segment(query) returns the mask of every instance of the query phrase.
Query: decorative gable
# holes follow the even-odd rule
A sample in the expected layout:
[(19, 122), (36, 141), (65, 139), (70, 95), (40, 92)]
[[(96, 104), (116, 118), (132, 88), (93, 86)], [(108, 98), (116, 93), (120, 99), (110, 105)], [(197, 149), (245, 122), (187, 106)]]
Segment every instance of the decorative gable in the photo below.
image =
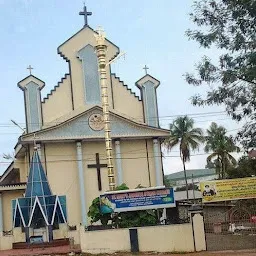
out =
[[(96, 106), (66, 121), (52, 127), (44, 129), (40, 131), (36, 132), (36, 140), (39, 141), (74, 140), (93, 140), (104, 139), (104, 127), (102, 115), (102, 110), (100, 107)], [(167, 137), (169, 134), (168, 130), (158, 128), (150, 127), (146, 125), (135, 122), (111, 112), (110, 114), (111, 124), (111, 134), (113, 139), (118, 138), (130, 139), (135, 138), (163, 137)], [(26, 134), (21, 137), (20, 140), (23, 144), (31, 142), (34, 140), (34, 134)]]

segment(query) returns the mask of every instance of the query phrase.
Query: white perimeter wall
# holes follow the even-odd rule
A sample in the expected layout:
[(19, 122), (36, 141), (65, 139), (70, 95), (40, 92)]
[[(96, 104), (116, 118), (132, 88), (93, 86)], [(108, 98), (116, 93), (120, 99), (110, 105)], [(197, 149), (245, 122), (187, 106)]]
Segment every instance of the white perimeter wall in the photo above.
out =
[[(165, 225), (149, 227), (143, 227), (137, 228), (138, 235), (139, 251), (144, 252), (148, 251), (163, 252), (189, 252), (206, 250), (206, 246), (204, 232), (204, 228), (203, 217), (199, 214), (193, 215), (193, 225), (191, 223), (170, 225)], [(121, 251), (131, 251), (129, 229), (118, 229), (95, 231), (85, 231), (81, 228), (80, 232), (81, 246), (82, 252), (97, 254), (100, 253), (111, 253)], [(194, 225), (194, 231), (192, 227)]]

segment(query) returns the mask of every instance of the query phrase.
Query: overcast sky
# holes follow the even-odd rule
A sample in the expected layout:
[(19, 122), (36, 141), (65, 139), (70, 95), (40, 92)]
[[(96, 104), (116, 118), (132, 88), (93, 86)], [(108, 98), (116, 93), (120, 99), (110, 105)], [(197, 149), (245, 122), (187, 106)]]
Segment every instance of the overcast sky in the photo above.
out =
[[(209, 107), (205, 108), (193, 107), (190, 102), (190, 97), (197, 92), (205, 93), (206, 87), (196, 88), (186, 83), (183, 76), (185, 72), (193, 71), (195, 63), (199, 61), (204, 54), (216, 59), (219, 52), (213, 49), (207, 50), (200, 48), (196, 42), (188, 41), (185, 32), (188, 28), (193, 28), (193, 24), (189, 19), (189, 13), (192, 9), (192, 0), (173, 1), (167, 0), (131, 0), (127, 1), (115, 0), (87, 0), (88, 11), (93, 11), (93, 16), (89, 16), (89, 24), (93, 29), (100, 25), (104, 27), (108, 38), (126, 53), (126, 58), (115, 63), (112, 68), (123, 81), (138, 94), (134, 83), (144, 75), (143, 65), (147, 64), (149, 68), (149, 73), (161, 81), (158, 91), (158, 97), (160, 124), (166, 128), (175, 115), (206, 113), (195, 116), (196, 126), (206, 129), (213, 120), (226, 127), (230, 134), (234, 134), (240, 126), (224, 114), (209, 114), (209, 112), (223, 111), (224, 107)], [(52, 89), (68, 70), (68, 65), (57, 53), (57, 47), (83, 27), (83, 18), (77, 14), (82, 10), (83, 3), (79, 0), (46, 0), (42, 1), (28, 0), (0, 0), (0, 22), (1, 26), (0, 59), (1, 80), (0, 87), (0, 107), (1, 111), (0, 128), (0, 175), (8, 165), (2, 157), (2, 153), (12, 153), (21, 131), (11, 123), (10, 119), (16, 120), (23, 127), (25, 122), (24, 114), (23, 93), (17, 86), (17, 82), (21, 80), (28, 75), (27, 65), (34, 66), (33, 74), (47, 83), (42, 93), (44, 97)], [(166, 174), (182, 170), (182, 166), (177, 149), (164, 158), (164, 168)], [(198, 155), (191, 158), (188, 168), (204, 168), (207, 155)], [(200, 149), (196, 154), (200, 154), (204, 151)]]

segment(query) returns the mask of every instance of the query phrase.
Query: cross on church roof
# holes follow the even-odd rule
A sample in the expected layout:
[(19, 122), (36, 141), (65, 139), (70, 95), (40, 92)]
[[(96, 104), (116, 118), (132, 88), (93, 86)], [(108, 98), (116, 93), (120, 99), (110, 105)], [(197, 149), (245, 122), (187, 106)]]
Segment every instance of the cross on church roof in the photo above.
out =
[(79, 12), (79, 15), (83, 15), (84, 17), (84, 26), (85, 28), (88, 24), (88, 16), (91, 16), (92, 14), (92, 12), (87, 12), (87, 8), (84, 3), (83, 11)]
[(149, 69), (146, 64), (143, 69), (145, 70), (145, 74), (147, 75), (147, 70)]
[(34, 69), (33, 66), (32, 68), (30, 64), (27, 68), (29, 71), (31, 76), (32, 72), (32, 69)]

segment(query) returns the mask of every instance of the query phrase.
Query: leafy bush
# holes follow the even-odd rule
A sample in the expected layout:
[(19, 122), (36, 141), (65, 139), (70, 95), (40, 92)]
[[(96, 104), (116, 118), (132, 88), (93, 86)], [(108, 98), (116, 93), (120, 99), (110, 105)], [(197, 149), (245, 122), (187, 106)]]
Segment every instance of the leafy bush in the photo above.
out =
[[(158, 220), (157, 215), (157, 211), (155, 210), (147, 210), (137, 211), (125, 212), (114, 214), (102, 214), (100, 210), (100, 201), (99, 197), (98, 197), (93, 200), (91, 205), (89, 208), (88, 216), (91, 218), (91, 223), (94, 223), (100, 221), (105, 227), (111, 219), (113, 225), (117, 227), (124, 228), (143, 226), (156, 225)], [(119, 186), (116, 187), (115, 191), (122, 190), (126, 190), (130, 189), (124, 183)], [(136, 188), (142, 188), (144, 187), (139, 184)]]

